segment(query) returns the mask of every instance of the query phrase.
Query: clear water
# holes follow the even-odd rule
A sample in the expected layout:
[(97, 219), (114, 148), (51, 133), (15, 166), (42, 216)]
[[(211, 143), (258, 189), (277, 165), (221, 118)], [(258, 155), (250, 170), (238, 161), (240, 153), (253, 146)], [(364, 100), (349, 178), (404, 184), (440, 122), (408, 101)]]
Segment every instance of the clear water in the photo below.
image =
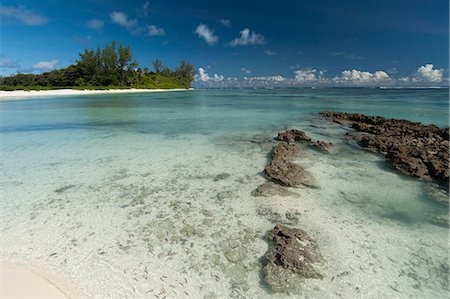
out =
[[(320, 118), (317, 113), (323, 110), (348, 111), (406, 119), (448, 126), (448, 90), (340, 89), (202, 90), (187, 92), (37, 98), (32, 100), (0, 102), (1, 195), (0, 248), (2, 261), (26, 264), (46, 272), (59, 284), (70, 283), (70, 292), (98, 298), (259, 298), (329, 298), (333, 297), (446, 298), (449, 294), (448, 275), (448, 206), (437, 202), (429, 191), (431, 184), (397, 174), (384, 164), (383, 158), (348, 145), (344, 139), (345, 130)], [(324, 279), (299, 279), (298, 286), (285, 293), (271, 293), (260, 279), (260, 259), (269, 248), (263, 236), (279, 222), (306, 230), (318, 243), (325, 261), (322, 267)], [(250, 192), (265, 181), (262, 172), (273, 144), (271, 138), (278, 132), (290, 128), (302, 129), (311, 137), (338, 144), (338, 153), (326, 155), (305, 147), (306, 154), (297, 160), (314, 175), (317, 188), (290, 188), (298, 195), (286, 197), (252, 197)]]

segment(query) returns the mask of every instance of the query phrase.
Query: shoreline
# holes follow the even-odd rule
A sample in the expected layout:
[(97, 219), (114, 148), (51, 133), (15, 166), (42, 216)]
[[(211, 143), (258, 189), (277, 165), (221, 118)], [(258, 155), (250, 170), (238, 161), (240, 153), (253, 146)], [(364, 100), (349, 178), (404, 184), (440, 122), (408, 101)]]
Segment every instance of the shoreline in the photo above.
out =
[(60, 283), (57, 283), (58, 279), (56, 279), (44, 271), (38, 271), (37, 269), (21, 264), (2, 262), (0, 266), (0, 298), (59, 298), (64, 299), (69, 298), (76, 294), (75, 290), (70, 290), (69, 286), (62, 287)]
[(184, 89), (135, 89), (117, 89), (95, 90), (87, 90), (67, 89), (45, 90), (35, 90), (27, 91), (23, 90), (7, 91), (0, 91), (0, 101), (7, 100), (17, 100), (28, 99), (38, 97), (64, 96), (83, 95), (110, 94), (133, 93), (142, 93), (161, 92), (184, 91), (190, 91), (194, 88)]

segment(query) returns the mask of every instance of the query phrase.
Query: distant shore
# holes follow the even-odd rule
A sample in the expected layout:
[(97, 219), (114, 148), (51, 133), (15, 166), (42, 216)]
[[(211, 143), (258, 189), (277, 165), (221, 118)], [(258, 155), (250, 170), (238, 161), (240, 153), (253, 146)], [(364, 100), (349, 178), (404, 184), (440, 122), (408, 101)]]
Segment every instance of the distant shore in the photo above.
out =
[(187, 89), (117, 89), (95, 90), (85, 90), (69, 89), (47, 90), (42, 90), (38, 91), (34, 90), (28, 91), (23, 90), (7, 91), (0, 91), (0, 100), (14, 100), (27, 99), (37, 97), (61, 96), (82, 95), (109, 94), (132, 93), (143, 93), (158, 92), (179, 91), (183, 91), (194, 90), (191, 88)]

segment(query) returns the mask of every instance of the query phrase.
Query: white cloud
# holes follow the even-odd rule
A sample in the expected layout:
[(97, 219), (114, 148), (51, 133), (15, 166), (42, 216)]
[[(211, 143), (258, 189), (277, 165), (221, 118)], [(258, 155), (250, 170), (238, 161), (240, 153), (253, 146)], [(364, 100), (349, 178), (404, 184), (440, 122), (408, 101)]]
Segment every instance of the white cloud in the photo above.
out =
[[(26, 9), (26, 7), (22, 5), (16, 6), (10, 6), (0, 5), (0, 16), (7, 18), (15, 19), (20, 22), (27, 25), (42, 25), (48, 23), (48, 17), (44, 16), (30, 10)], [(1, 21), (4, 22), (4, 20)]]
[(269, 50), (265, 50), (264, 53), (271, 56), (276, 55), (276, 52)]
[(363, 84), (371, 84), (385, 82), (391, 79), (387, 73), (383, 71), (377, 71), (374, 73), (354, 69), (352, 70), (346, 70), (342, 71), (341, 76), (333, 79), (334, 82), (339, 83)]
[(135, 19), (129, 19), (127, 15), (125, 13), (117, 11), (113, 11), (110, 15), (112, 22), (116, 24), (124, 27), (132, 33), (134, 32), (137, 26), (137, 20)]
[(200, 67), (198, 70), (198, 72), (195, 76), (195, 80), (197, 81), (206, 82), (210, 80), (210, 78), (208, 74), (205, 69)]
[(59, 61), (57, 60), (53, 60), (49, 61), (43, 61), (39, 62), (31, 67), (33, 68), (34, 69), (45, 71), (50, 71), (55, 69)]
[(195, 78), (194, 78), (196, 82), (204, 83), (211, 82), (220, 82), (225, 80), (225, 78), (223, 75), (219, 75), (215, 73), (212, 77), (208, 75), (207, 71), (204, 68), (200, 67), (199, 69), (198, 67), (198, 72), (195, 76)]
[[(310, 86), (346, 86), (350, 87), (357, 86), (366, 86), (371, 87), (375, 86), (392, 87), (407, 87), (448, 86), (449, 83), (448, 78), (444, 77), (443, 70), (439, 69), (435, 69), (433, 65), (429, 64), (417, 68), (419, 69), (411, 76), (397, 77), (391, 77), (386, 71), (382, 70), (371, 72), (354, 69), (342, 71), (340, 75), (335, 77), (325, 77), (326, 71), (310, 68), (303, 69), (296, 65), (294, 70), (294, 76), (287, 78), (280, 75), (266, 76), (242, 77), (244, 78), (228, 77), (226, 79), (221, 75), (209, 76), (205, 70), (200, 67), (196, 80), (196, 85), (210, 88), (214, 87), (225, 88), (262, 88), (285, 87)], [(241, 70), (244, 74), (247, 69), (242, 66)]]
[(231, 23), (230, 20), (222, 18), (217, 21), (222, 24), (225, 27), (229, 28), (231, 27)]
[(384, 81), (389, 80), (391, 79), (389, 75), (390, 74), (388, 74), (384, 71), (376, 71), (374, 74), (374, 79), (377, 81)]
[(250, 74), (253, 73), (249, 70), (243, 67), (242, 66), (241, 71), (246, 74)]
[(315, 69), (307, 69), (301, 70), (303, 69), (299, 69), (294, 72), (296, 81), (304, 83), (309, 82), (307, 83), (315, 82), (319, 80), (322, 80), (323, 76), (323, 71), (319, 71), (319, 72)]
[(159, 28), (154, 25), (149, 25), (147, 28), (147, 36), (162, 36), (166, 35), (166, 33), (163, 28)]
[(263, 76), (255, 77), (245, 78), (245, 80), (252, 81), (261, 81), (276, 82), (280, 82), (286, 80), (286, 78), (285, 78), (280, 75), (274, 75), (272, 76)]
[(222, 75), (220, 75), (214, 74), (213, 79), (215, 82), (219, 82), (224, 80), (224, 76)]
[(94, 30), (100, 31), (102, 30), (104, 25), (104, 21), (103, 20), (93, 19), (89, 21), (86, 24), (87, 27)]
[(220, 39), (215, 35), (214, 34), (214, 30), (210, 29), (207, 24), (199, 24), (194, 32), (195, 33), (201, 38), (202, 38), (210, 45), (214, 45)]
[(230, 42), (230, 46), (234, 47), (237, 46), (257, 45), (261, 45), (265, 44), (265, 40), (264, 36), (261, 35), (254, 32), (247, 28), (241, 31), (240, 32), (240, 36)]
[(409, 83), (411, 80), (411, 78), (407, 77), (402, 77), (398, 79), (399, 82), (404, 83)]
[(443, 70), (439, 69), (434, 69), (434, 65), (432, 64), (426, 64), (426, 65), (419, 67), (416, 73), (415, 81), (421, 81), (433, 83), (438, 83), (442, 81), (443, 79)]
[(148, 16), (148, 14), (150, 7), (149, 1), (147, 1), (143, 4), (142, 9), (142, 11), (144, 15), (144, 16)]
[(17, 61), (6, 58), (4, 55), (1, 55), (0, 58), (0, 68), (20, 68), (20, 66), (17, 62)]

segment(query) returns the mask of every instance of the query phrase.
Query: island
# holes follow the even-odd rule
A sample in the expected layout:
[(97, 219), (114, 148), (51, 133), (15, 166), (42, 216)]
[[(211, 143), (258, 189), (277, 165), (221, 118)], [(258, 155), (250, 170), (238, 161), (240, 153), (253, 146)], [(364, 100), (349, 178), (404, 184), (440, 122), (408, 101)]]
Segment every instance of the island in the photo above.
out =
[(45, 93), (58, 95), (67, 94), (67, 90), (82, 91), (86, 93), (97, 93), (101, 91), (118, 92), (131, 92), (173, 90), (185, 90), (191, 88), (191, 83), (194, 79), (196, 71), (193, 65), (183, 60), (181, 60), (174, 70), (164, 65), (158, 58), (152, 62), (154, 70), (150, 71), (148, 67), (140, 68), (138, 62), (133, 58), (131, 46), (118, 45), (113, 41), (102, 48), (90, 49), (85, 49), (83, 53), (79, 53), (79, 58), (76, 63), (64, 68), (38, 74), (18, 74), (4, 77), (0, 77), (0, 90), (4, 96), (5, 91), (21, 91), (19, 95), (23, 95), (25, 91), (52, 91)]

